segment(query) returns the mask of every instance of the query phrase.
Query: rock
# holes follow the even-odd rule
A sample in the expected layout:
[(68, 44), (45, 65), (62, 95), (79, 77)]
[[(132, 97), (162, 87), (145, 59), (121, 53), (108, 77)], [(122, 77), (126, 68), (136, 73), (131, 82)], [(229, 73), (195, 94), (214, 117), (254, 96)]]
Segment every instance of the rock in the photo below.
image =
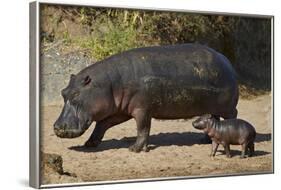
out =
[(63, 53), (57, 48), (50, 48), (46, 50), (41, 55), (41, 64), (40, 62), (41, 76), (40, 80), (41, 86), (41, 96), (43, 105), (53, 105), (62, 104), (63, 100), (60, 94), (62, 89), (66, 87), (69, 81), (71, 74), (77, 74), (79, 71), (97, 61), (91, 59), (84, 55), (85, 52), (75, 51), (68, 53)]
[(69, 182), (69, 183), (78, 182), (82, 182), (83, 180), (77, 177), (78, 176), (74, 173), (72, 173), (64, 171), (63, 166), (63, 160), (61, 156), (57, 154), (53, 154), (45, 153), (41, 152), (41, 176), (42, 184), (57, 184)]

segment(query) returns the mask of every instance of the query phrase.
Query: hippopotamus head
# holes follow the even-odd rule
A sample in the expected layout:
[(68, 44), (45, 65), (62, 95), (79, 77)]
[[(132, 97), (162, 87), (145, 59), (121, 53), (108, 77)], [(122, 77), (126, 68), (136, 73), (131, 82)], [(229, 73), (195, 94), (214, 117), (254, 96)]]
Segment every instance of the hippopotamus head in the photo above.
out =
[(198, 119), (192, 122), (193, 127), (200, 130), (204, 130), (211, 126), (213, 123), (213, 121), (214, 117), (210, 114), (207, 114), (200, 116)]
[(100, 86), (105, 84), (98, 84), (90, 74), (83, 72), (85, 73), (75, 75), (71, 75), (69, 83), (67, 87), (60, 92), (64, 100), (64, 106), (61, 113), (59, 117), (54, 124), (54, 131), (57, 136), (63, 138), (72, 138), (80, 136), (87, 130), (93, 121), (97, 121), (101, 119), (105, 116), (106, 110), (108, 110), (108, 103), (110, 102), (108, 99), (110, 93), (107, 92), (107, 88), (104, 88)]

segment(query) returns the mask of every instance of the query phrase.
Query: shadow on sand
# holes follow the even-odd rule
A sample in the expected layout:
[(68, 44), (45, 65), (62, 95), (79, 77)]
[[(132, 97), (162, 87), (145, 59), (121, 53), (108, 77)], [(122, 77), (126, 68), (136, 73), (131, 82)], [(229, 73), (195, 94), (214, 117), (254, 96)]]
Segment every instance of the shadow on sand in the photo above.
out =
[[(200, 140), (204, 138), (204, 133), (190, 132), (179, 133), (175, 132), (173, 133), (160, 133), (155, 135), (151, 135), (149, 138), (149, 150), (152, 150), (158, 148), (158, 147), (175, 145), (178, 146), (191, 146), (195, 144), (201, 144)], [(105, 140), (97, 147), (74, 146), (69, 147), (70, 150), (72, 150), (84, 152), (100, 152), (105, 150), (114, 149), (127, 148), (135, 142), (136, 138), (137, 137), (125, 137), (119, 140), (115, 139)], [(256, 142), (260, 142), (269, 141), (271, 140), (271, 134), (261, 134), (257, 133), (256, 140)], [(261, 151), (256, 151), (256, 155), (263, 155), (268, 153)], [(234, 149), (232, 155), (239, 154), (240, 154), (240, 151), (235, 152), (235, 150)]]
[[(256, 157), (266, 155), (271, 153), (269, 152), (257, 150), (255, 150), (253, 157)], [(231, 157), (238, 156), (242, 155), (241, 154), (241, 150), (233, 150), (230, 146), (231, 152), (230, 150)], [(221, 150), (218, 150), (216, 154), (217, 155), (221, 155), (225, 156), (225, 151)]]

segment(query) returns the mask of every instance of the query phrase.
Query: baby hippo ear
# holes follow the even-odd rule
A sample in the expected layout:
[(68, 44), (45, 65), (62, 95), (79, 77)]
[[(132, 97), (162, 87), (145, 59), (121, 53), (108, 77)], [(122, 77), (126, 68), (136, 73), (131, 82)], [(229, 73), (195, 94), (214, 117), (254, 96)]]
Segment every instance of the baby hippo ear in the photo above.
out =
[(71, 74), (70, 78), (72, 79), (76, 76), (74, 74)]
[(74, 81), (76, 76), (73, 74), (71, 74), (70, 77), (70, 81)]
[(207, 114), (205, 115), (206, 119), (211, 119), (212, 117), (212, 115), (211, 114)]
[(90, 76), (87, 75), (83, 80), (83, 84), (84, 86), (88, 85), (91, 81), (91, 80)]

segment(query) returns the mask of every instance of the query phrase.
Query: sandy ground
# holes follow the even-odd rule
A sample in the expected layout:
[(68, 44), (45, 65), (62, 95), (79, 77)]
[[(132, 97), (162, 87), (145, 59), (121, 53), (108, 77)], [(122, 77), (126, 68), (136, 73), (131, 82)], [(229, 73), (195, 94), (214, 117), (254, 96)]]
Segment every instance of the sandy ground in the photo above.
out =
[(75, 173), (77, 177), (51, 174), (43, 172), (42, 179), (43, 184), (50, 183), (62, 183), (81, 182), (132, 179), (139, 179), (161, 177), (190, 176), (216, 175), (260, 172), (258, 173), (272, 172), (272, 143), (271, 94), (266, 94), (250, 100), (240, 99), (238, 106), (238, 117), (247, 120), (255, 126), (257, 133), (255, 148), (256, 149), (255, 156), (250, 158), (239, 159), (241, 146), (231, 146), (233, 158), (226, 158), (224, 154), (222, 145), (219, 148), (216, 157), (213, 159), (209, 157), (211, 144), (200, 144), (200, 140), (203, 136), (202, 132), (193, 128), (191, 124), (192, 119), (187, 121), (179, 120), (174, 121), (170, 120), (163, 121), (153, 120), (150, 136), (150, 152), (132, 153), (127, 149), (134, 141), (136, 133), (136, 126), (134, 120), (130, 120), (108, 130), (102, 142), (98, 148), (89, 148), (83, 147), (84, 142), (88, 139), (94, 127), (94, 122), (86, 133), (79, 138), (71, 139), (63, 139), (56, 137), (53, 131), (53, 123), (57, 118), (61, 110), (62, 106), (49, 106), (43, 107), (42, 114), (42, 151), (49, 153), (53, 153), (61, 155), (63, 159), (63, 169), (68, 172)]

